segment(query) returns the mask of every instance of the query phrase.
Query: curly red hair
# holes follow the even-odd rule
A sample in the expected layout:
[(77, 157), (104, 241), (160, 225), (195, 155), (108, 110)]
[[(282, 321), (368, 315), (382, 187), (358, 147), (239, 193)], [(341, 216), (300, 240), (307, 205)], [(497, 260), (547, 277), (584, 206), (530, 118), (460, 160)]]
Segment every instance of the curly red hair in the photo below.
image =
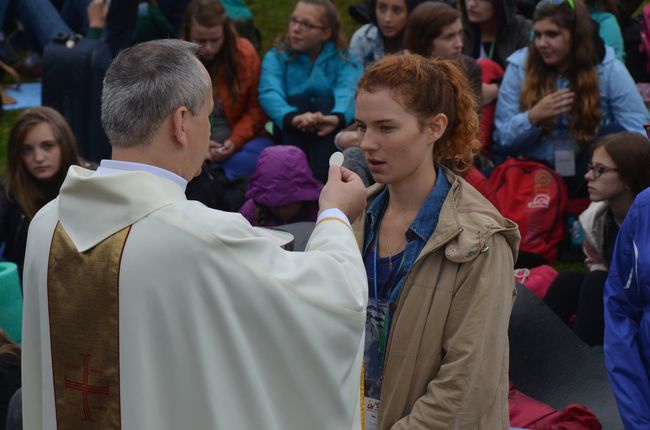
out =
[(429, 59), (413, 54), (387, 56), (373, 64), (366, 70), (357, 87), (357, 95), (363, 91), (372, 93), (384, 89), (390, 90), (396, 95), (396, 99), (404, 109), (416, 115), (421, 126), (430, 118), (441, 113), (447, 117), (448, 123), (446, 130), (434, 146), (433, 157), (435, 163), (445, 165), (457, 173), (461, 173), (470, 167), (474, 157), (480, 150), (480, 143), (476, 137), (479, 125), (474, 94), (464, 73), (453, 60)]

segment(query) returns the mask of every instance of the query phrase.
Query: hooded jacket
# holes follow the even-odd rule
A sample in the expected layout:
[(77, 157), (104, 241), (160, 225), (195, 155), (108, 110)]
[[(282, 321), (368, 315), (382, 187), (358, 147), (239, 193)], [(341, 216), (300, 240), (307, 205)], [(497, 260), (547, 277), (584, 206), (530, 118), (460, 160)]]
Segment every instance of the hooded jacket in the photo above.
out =
[[(501, 65), (505, 70), (506, 64), (506, 60), (512, 53), (521, 48), (528, 46), (531, 39), (532, 27), (530, 21), (520, 15), (517, 15), (516, 0), (494, 0), (495, 5), (500, 9), (495, 13), (499, 16), (503, 17), (503, 22), (499, 24), (501, 29), (496, 37), (495, 44), (494, 54), (491, 59)], [(459, 0), (459, 5), (464, 33), (464, 38), (463, 53), (477, 59), (480, 57), (481, 49), (481, 34), (480, 29), (469, 21), (466, 8), (466, 0)]]
[[(380, 401), (379, 430), (398, 429), (486, 429), (509, 429), (508, 400), (508, 375), (509, 351), (507, 331), (511, 309), (516, 294), (512, 269), (517, 255), (520, 236), (516, 225), (503, 217), (479, 192), (447, 169), (443, 169), (450, 184), (450, 189), (443, 203), (436, 228), (408, 273), (393, 315), (388, 339)], [(360, 248), (364, 244), (365, 216), (361, 216), (353, 226)], [(369, 189), (369, 201), (373, 200), (385, 186), (377, 183)]]
[(650, 216), (650, 188), (638, 195), (630, 208), (620, 229), (604, 293), (605, 331), (604, 352), (609, 379), (625, 429), (650, 429), (650, 341)]
[[(250, 179), (246, 196), (246, 201), (239, 212), (253, 225), (257, 224), (256, 215), (256, 206), (273, 207), (285, 205), (297, 202), (307, 202), (306, 206), (299, 215), (300, 219), (291, 220), (291, 222), (308, 221), (315, 221), (318, 213), (318, 201), (323, 185), (313, 177), (305, 155), (298, 147), (280, 145), (266, 148), (261, 153), (257, 161), (256, 167)], [(272, 216), (266, 219), (265, 226), (283, 225), (287, 222)]]

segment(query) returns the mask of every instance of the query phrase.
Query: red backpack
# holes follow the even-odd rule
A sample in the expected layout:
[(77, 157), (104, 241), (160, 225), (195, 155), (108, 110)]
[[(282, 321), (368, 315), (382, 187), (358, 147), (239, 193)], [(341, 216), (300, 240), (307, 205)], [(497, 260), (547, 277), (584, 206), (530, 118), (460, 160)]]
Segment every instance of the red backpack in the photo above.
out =
[(521, 237), (520, 250), (542, 256), (550, 263), (554, 262), (557, 254), (557, 246), (563, 238), (565, 219), (568, 201), (568, 195), (565, 183), (559, 174), (547, 166), (539, 162), (517, 159), (509, 159), (495, 169), (489, 179), (490, 185), (494, 191), (495, 205), (503, 215), (518, 224)]

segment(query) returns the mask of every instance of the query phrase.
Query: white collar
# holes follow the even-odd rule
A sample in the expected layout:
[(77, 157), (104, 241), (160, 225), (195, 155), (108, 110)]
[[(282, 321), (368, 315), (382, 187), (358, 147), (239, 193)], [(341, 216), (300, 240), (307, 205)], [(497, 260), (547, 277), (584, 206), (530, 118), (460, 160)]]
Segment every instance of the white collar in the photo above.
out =
[(122, 171), (144, 171), (155, 175), (165, 179), (170, 180), (177, 184), (184, 192), (187, 186), (188, 181), (176, 174), (168, 170), (162, 168), (147, 164), (132, 162), (105, 159), (101, 160), (100, 167), (97, 169), (95, 174), (99, 176), (103, 176), (118, 173)]

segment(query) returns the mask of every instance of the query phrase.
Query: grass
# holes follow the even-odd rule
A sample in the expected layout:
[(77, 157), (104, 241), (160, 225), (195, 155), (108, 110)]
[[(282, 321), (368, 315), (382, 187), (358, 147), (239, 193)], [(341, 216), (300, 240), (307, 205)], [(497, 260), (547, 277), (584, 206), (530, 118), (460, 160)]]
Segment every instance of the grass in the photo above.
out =
[[(255, 25), (259, 28), (262, 35), (262, 55), (273, 46), (275, 39), (286, 31), (288, 19), (296, 2), (295, 0), (247, 0), (247, 4), (249, 4), (253, 13)], [(334, 0), (342, 20), (342, 26), (345, 36), (349, 39), (353, 33), (360, 25), (350, 17), (347, 11), (349, 5), (362, 2), (364, 0)]]

